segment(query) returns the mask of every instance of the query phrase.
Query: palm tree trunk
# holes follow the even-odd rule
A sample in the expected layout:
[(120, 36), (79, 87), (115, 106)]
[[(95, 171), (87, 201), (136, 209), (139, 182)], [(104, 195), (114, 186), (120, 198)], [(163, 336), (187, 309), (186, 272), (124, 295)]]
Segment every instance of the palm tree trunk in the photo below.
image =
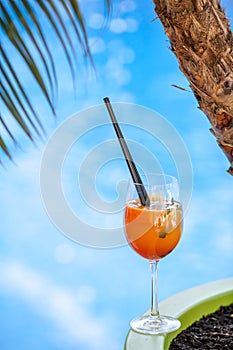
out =
[(191, 88), (199, 104), (200, 109), (205, 113), (211, 124), (211, 131), (215, 136), (220, 147), (227, 157), (230, 163), (229, 173), (233, 176), (233, 33), (231, 32), (230, 25), (225, 13), (218, 0), (153, 0), (155, 5), (155, 11), (161, 21), (165, 31), (170, 41), (171, 49), (177, 57), (180, 68), (188, 80)]

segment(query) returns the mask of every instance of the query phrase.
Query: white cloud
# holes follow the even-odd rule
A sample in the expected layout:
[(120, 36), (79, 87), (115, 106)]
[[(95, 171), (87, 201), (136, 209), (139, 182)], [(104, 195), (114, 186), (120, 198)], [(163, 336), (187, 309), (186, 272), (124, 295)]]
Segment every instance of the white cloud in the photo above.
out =
[(109, 41), (108, 42), (108, 47), (110, 52), (114, 55), (122, 49), (125, 48), (125, 42), (121, 39), (119, 38), (121, 37), (113, 37), (115, 38)]
[(115, 97), (115, 99), (122, 102), (131, 103), (136, 103), (135, 101), (135, 97), (131, 92), (127, 91), (122, 91), (118, 93)]
[(75, 257), (74, 247), (69, 244), (58, 244), (55, 248), (54, 255), (56, 260), (60, 263), (65, 264), (69, 264), (73, 262)]
[[(221, 181), (221, 187), (209, 190), (206, 189), (205, 193), (195, 193), (195, 197), (193, 197), (189, 211), (185, 219), (185, 231), (183, 239), (190, 240), (202, 240), (202, 245), (200, 249), (202, 255), (203, 251), (204, 246), (207, 252), (210, 248), (214, 257), (218, 254), (222, 254), (226, 260), (232, 257), (232, 249), (233, 243), (231, 215), (231, 209), (233, 205), (233, 201), (231, 193), (228, 190), (228, 183)], [(213, 253), (215, 249), (216, 254)]]
[(99, 37), (93, 37), (89, 39), (89, 43), (92, 54), (95, 54), (100, 53), (104, 51), (106, 47), (104, 40)]
[(51, 280), (40, 274), (29, 267), (19, 262), (11, 261), (3, 263), (0, 267), (1, 277), (0, 284), (1, 290), (13, 295), (17, 295), (17, 298), (21, 298), (24, 302), (29, 303), (34, 310), (52, 321), (57, 330), (56, 337), (65, 342), (81, 345), (83, 349), (99, 350), (104, 349), (118, 349), (117, 343), (114, 347), (114, 336), (110, 331), (116, 327), (114, 317), (103, 315), (98, 316), (91, 313), (91, 303), (95, 298), (95, 289), (91, 286), (80, 286), (76, 294), (67, 288), (58, 285), (54, 285)]
[(137, 31), (139, 27), (138, 21), (132, 18), (123, 19), (121, 18), (116, 18), (111, 20), (109, 30), (110, 28), (110, 31), (117, 34), (121, 34), (125, 32), (127, 32), (132, 33)]
[(129, 64), (133, 62), (135, 58), (135, 54), (133, 50), (129, 48), (124, 48), (120, 49), (118, 53), (118, 57), (119, 61), (123, 64)]
[(223, 253), (223, 256), (232, 256), (233, 238), (233, 236), (231, 232), (232, 228), (232, 224), (230, 222), (226, 223), (222, 222), (221, 232), (219, 232), (214, 239), (213, 244), (213, 248), (217, 251), (222, 255)]
[(114, 18), (116, 19), (112, 19), (112, 21), (110, 23), (110, 31), (114, 32), (112, 33), (120, 34), (127, 31), (127, 22), (124, 20), (120, 18)]
[(120, 86), (128, 84), (131, 80), (131, 74), (129, 70), (125, 68), (124, 67), (118, 60), (114, 58), (110, 58), (107, 63), (106, 66), (107, 73), (106, 73), (109, 78), (109, 79), (113, 79), (116, 84)]
[(138, 21), (132, 18), (127, 18), (126, 21), (127, 30), (125, 31), (130, 32), (132, 32), (130, 33), (138, 31), (139, 25)]
[(96, 289), (91, 286), (84, 285), (80, 287), (79, 287), (78, 291), (77, 296), (80, 302), (87, 304), (93, 301), (95, 301), (94, 300), (96, 296)]
[(90, 17), (88, 21), (88, 25), (92, 28), (95, 29), (101, 29), (103, 26), (104, 20), (104, 16), (101, 14), (97, 13), (93, 13)]
[(134, 11), (137, 7), (136, 3), (134, 2), (136, 1), (130, 0), (124, 0), (120, 2), (119, 8), (120, 12), (129, 12)]

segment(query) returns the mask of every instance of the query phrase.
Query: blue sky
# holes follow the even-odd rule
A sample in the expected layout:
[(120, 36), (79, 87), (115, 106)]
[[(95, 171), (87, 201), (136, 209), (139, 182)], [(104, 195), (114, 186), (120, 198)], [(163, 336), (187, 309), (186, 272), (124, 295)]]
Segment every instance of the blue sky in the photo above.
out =
[[(119, 181), (129, 176), (107, 114), (98, 122), (88, 118), (92, 111), (98, 110), (103, 98), (108, 95), (113, 103), (131, 103), (159, 113), (164, 124), (168, 123), (181, 139), (190, 157), (193, 173), (192, 197), (186, 214), (183, 237), (176, 250), (160, 262), (159, 289), (160, 300), (185, 289), (204, 283), (232, 276), (232, 248), (233, 244), (232, 223), (232, 178), (226, 172), (228, 163), (210, 132), (208, 120), (197, 107), (197, 103), (192, 94), (172, 87), (173, 83), (188, 89), (188, 83), (178, 68), (178, 63), (169, 49), (169, 43), (158, 20), (151, 21), (155, 18), (152, 1), (113, 1), (114, 6), (112, 16), (106, 28), (101, 30), (104, 10), (101, 1), (81, 1), (85, 13), (97, 74), (97, 78), (80, 64), (80, 78), (75, 98), (69, 71), (59, 46), (52, 41), (51, 46), (57, 59), (59, 82), (59, 97), (56, 121), (52, 116), (43, 98), (32, 83), (30, 75), (21, 67), (24, 82), (30, 89), (33, 102), (45, 122), (48, 137), (33, 146), (23, 138), (19, 129), (14, 129), (21, 139), (21, 148), (12, 149), (16, 166), (5, 159), (5, 169), (0, 169), (1, 175), (0, 189), (1, 193), (0, 296), (0, 339), (1, 349), (8, 350), (20, 349), (78, 350), (122, 349), (128, 331), (130, 319), (148, 309), (150, 301), (150, 278), (148, 262), (138, 256), (122, 241), (119, 247), (104, 249), (87, 246), (69, 239), (54, 225), (46, 211), (41, 194), (41, 168), (47, 144), (57, 130), (64, 130), (65, 122), (76, 116), (83, 131), (77, 141), (69, 146), (64, 160), (61, 178), (64, 195), (72, 211), (84, 222), (106, 232), (117, 227), (122, 234), (122, 210), (113, 215), (98, 211), (98, 197), (105, 203), (116, 200), (116, 187)], [(119, 116), (125, 135), (137, 157), (139, 165), (148, 169), (152, 158), (155, 165), (172, 172), (177, 170), (174, 163), (174, 149), (167, 149), (149, 132), (151, 117), (144, 116), (145, 124), (144, 131), (136, 124), (132, 125), (132, 116)], [(95, 174), (97, 200), (93, 201), (94, 209), (85, 199), (85, 195), (90, 196), (86, 186), (81, 194), (77, 185), (81, 174), (87, 174), (86, 183), (89, 184), (88, 175)], [(228, 15), (233, 18), (233, 9), (231, 0), (224, 0)], [(145, 151), (148, 159), (140, 164), (140, 154)], [(51, 164), (47, 178), (52, 179), (53, 169)]]

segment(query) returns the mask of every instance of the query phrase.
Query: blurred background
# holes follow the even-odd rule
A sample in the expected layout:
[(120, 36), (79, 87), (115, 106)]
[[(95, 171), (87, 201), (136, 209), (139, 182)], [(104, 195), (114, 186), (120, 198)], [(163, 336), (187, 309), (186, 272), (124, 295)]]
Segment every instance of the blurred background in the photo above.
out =
[[(1, 156), (5, 167), (1, 167), (0, 276), (0, 345), (2, 350), (47, 350), (81, 350), (122, 349), (129, 327), (129, 320), (150, 308), (150, 275), (148, 262), (134, 253), (126, 244), (106, 249), (87, 246), (69, 239), (53, 224), (46, 212), (41, 196), (40, 175), (42, 158), (48, 141), (63, 122), (89, 108), (103, 103), (103, 97), (108, 96), (112, 102), (133, 103), (157, 112), (173, 127), (180, 136), (190, 157), (193, 171), (192, 197), (185, 217), (183, 237), (176, 249), (160, 263), (159, 284), (159, 296), (160, 300), (191, 287), (232, 276), (233, 255), (232, 212), (233, 203), (232, 188), (232, 178), (227, 172), (228, 162), (209, 131), (210, 126), (206, 117), (197, 107), (197, 102), (190, 90), (187, 81), (180, 71), (176, 59), (169, 48), (169, 43), (161, 25), (154, 12), (152, 1), (129, 0), (112, 2), (112, 14), (106, 21), (103, 1), (79, 1), (85, 18), (96, 70), (86, 67), (81, 59), (75, 94), (66, 58), (49, 31), (51, 50), (55, 56), (58, 69), (59, 95), (55, 119), (51, 114), (50, 110), (23, 64), (18, 63), (25, 84), (46, 128), (47, 135), (33, 144), (22, 135), (22, 131), (12, 124), (20, 141), (20, 147), (11, 147), (14, 163)], [(80, 198), (77, 179), (80, 167), (88, 155), (100, 144), (114, 140), (116, 136), (110, 124), (106, 125), (99, 126), (82, 134), (82, 138), (72, 146), (67, 154), (62, 177), (64, 192), (73, 211), (85, 221), (104, 229), (122, 226), (122, 212), (117, 214), (110, 222), (90, 209)], [(116, 186), (118, 181), (129, 176), (119, 149), (119, 156), (108, 161), (97, 175), (98, 191), (104, 200), (109, 200), (109, 189)], [(160, 143), (157, 149), (153, 139), (146, 136), (140, 128), (125, 128), (126, 137), (142, 145), (154, 155), (164, 169), (170, 169), (172, 155), (165, 160), (166, 155)], [(222, 0), (229, 18), (233, 18), (232, 0)], [(176, 88), (172, 85), (180, 86), (188, 91)], [(106, 114), (106, 123), (110, 122)]]

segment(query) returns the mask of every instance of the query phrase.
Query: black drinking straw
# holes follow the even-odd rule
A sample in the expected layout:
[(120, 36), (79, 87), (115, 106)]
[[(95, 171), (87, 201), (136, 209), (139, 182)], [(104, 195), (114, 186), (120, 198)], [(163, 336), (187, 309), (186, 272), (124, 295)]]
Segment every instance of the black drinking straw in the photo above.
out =
[(116, 133), (119, 141), (126, 161), (130, 172), (137, 191), (142, 205), (145, 206), (149, 206), (150, 204), (150, 200), (137, 169), (134, 162), (125, 140), (118, 123), (111, 105), (110, 101), (108, 97), (106, 97), (103, 99), (105, 103), (113, 124)]

